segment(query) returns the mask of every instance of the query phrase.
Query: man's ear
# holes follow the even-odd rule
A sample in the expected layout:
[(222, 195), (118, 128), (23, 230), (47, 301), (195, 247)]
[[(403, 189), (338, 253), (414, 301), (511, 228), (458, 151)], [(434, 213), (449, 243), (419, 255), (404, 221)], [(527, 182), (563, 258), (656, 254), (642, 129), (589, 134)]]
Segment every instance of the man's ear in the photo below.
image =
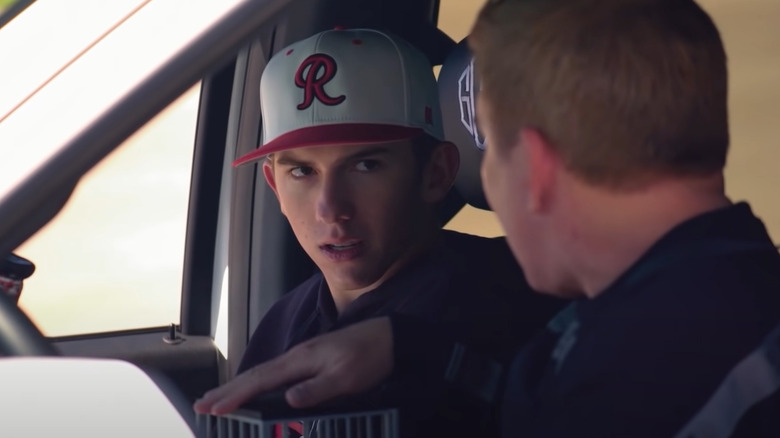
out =
[(523, 128), (520, 132), (520, 137), (523, 147), (513, 148), (515, 153), (523, 152), (528, 178), (528, 207), (530, 211), (537, 213), (547, 211), (554, 197), (557, 171), (563, 164), (548, 140), (540, 131), (530, 128)]
[(266, 181), (270, 187), (277, 197), (277, 199), (279, 198), (275, 179), (273, 163), (270, 159), (265, 159), (263, 163), (263, 171)]
[(460, 162), (459, 152), (456, 146), (449, 142), (441, 142), (432, 150), (430, 159), (425, 168), (422, 176), (423, 200), (430, 203), (435, 203), (441, 201), (446, 196), (453, 184), (459, 168)]

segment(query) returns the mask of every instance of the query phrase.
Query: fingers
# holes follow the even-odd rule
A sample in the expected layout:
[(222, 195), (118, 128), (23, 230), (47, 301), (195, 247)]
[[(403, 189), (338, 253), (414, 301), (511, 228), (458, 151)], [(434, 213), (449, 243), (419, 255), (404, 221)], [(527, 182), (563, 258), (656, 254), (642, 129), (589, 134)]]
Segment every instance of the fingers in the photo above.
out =
[(312, 372), (306, 361), (296, 360), (294, 351), (289, 352), (277, 358), (254, 367), (239, 375), (229, 382), (208, 392), (200, 399), (196, 401), (193, 407), (197, 413), (209, 413), (215, 415), (221, 415), (235, 410), (255, 395), (272, 390), (290, 383), (304, 379), (310, 376)]
[(321, 376), (316, 376), (299, 383), (287, 390), (285, 394), (287, 402), (292, 408), (305, 408), (314, 406), (318, 404), (329, 400), (340, 394), (332, 385), (325, 383), (330, 380)]
[(389, 319), (385, 317), (368, 320), (312, 339), (296, 346), (277, 358), (259, 365), (238, 376), (228, 383), (205, 394), (194, 406), (195, 412), (219, 415), (233, 411), (255, 395), (295, 383), (285, 394), (286, 402), (295, 408), (310, 407), (337, 397), (355, 394), (369, 389), (377, 384), (391, 373), (393, 361), (392, 332)]
[(348, 366), (341, 366), (328, 362), (319, 372), (289, 388), (285, 393), (286, 402), (293, 408), (304, 408), (311, 407), (338, 397), (352, 395), (366, 390), (374, 386), (374, 382), (381, 379), (383, 375), (373, 369), (368, 372), (359, 368), (357, 361), (352, 361), (345, 364)]
[(310, 407), (338, 397), (356, 394), (367, 390), (378, 384), (391, 373), (393, 361), (392, 332), (389, 318), (383, 317), (365, 321), (311, 340), (304, 344), (307, 351), (301, 360), (314, 362), (313, 373), (310, 378), (297, 384), (286, 391), (286, 401), (292, 406), (298, 408)]

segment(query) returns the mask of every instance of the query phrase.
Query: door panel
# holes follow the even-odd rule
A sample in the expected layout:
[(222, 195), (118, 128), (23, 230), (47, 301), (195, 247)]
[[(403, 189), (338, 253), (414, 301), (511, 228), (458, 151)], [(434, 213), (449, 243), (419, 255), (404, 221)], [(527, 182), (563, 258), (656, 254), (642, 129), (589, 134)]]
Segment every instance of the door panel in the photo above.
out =
[(87, 357), (119, 359), (128, 361), (144, 369), (161, 373), (172, 383), (176, 385), (184, 396), (191, 402), (218, 384), (218, 364), (220, 360), (220, 354), (210, 336), (198, 336), (180, 335), (179, 343), (171, 343), (164, 341), (168, 336), (168, 329), (150, 329), (146, 330), (105, 334), (86, 335), (74, 337), (55, 339), (55, 346), (63, 355), (75, 357)]

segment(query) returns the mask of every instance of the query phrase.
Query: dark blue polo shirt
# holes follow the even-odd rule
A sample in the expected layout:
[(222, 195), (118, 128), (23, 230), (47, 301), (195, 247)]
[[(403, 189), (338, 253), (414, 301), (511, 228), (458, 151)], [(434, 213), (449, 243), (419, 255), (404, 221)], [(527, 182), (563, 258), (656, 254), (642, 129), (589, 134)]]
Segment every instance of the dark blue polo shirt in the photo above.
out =
[[(513, 353), (512, 346), (518, 346), (532, 334), (544, 326), (561, 302), (531, 293), (518, 266), (503, 238), (490, 239), (444, 230), (438, 243), (431, 251), (419, 257), (377, 288), (360, 296), (345, 308), (339, 316), (322, 273), (317, 273), (294, 289), (272, 306), (254, 332), (238, 369), (239, 373), (257, 364), (277, 356), (300, 342), (347, 325), (373, 317), (397, 313), (422, 318), (428, 321), (453, 321), (473, 324), (474, 328), (485, 337), (486, 348)], [(519, 333), (508, 334), (507, 327), (518, 327)]]
[(504, 436), (638, 436), (647, 437), (672, 436), (703, 405), (732, 367), (758, 345), (766, 334), (780, 322), (780, 257), (760, 220), (755, 217), (747, 204), (742, 203), (694, 218), (676, 227), (649, 249), (641, 259), (595, 299), (577, 301), (557, 329), (548, 330), (550, 348), (537, 343), (524, 354), (546, 359), (546, 364), (536, 371), (521, 357), (515, 363), (504, 410)]
[[(521, 271), (503, 238), (489, 239), (450, 231), (442, 230), (437, 244), (428, 252), (418, 257), (377, 288), (361, 295), (338, 314), (324, 278), (319, 272), (297, 287), (272, 306), (254, 332), (239, 368), (239, 373), (257, 364), (277, 356), (297, 344), (316, 336), (372, 317), (399, 314), (437, 324), (454, 324), (458, 333), (477, 349), (508, 363), (522, 344), (544, 327), (545, 323), (563, 306), (561, 301), (533, 293), (527, 285)], [(435, 403), (430, 397), (446, 397), (426, 381), (418, 379), (416, 373), (396, 373), (393, 390), (407, 400), (402, 403)], [(457, 424), (458, 418), (443, 421), (440, 416), (437, 424), (428, 424), (435, 433)], [(411, 368), (424, 365), (428, 354), (424, 353), (413, 359)], [(459, 419), (481, 427), (475, 410), (472, 417)], [(418, 405), (413, 410), (420, 411), (425, 409)]]
[[(580, 299), (559, 314), (543, 332), (528, 343), (511, 367), (503, 406), (502, 437), (652, 437), (673, 436), (707, 400), (733, 366), (759, 344), (764, 336), (780, 322), (780, 257), (760, 220), (755, 217), (747, 204), (741, 203), (690, 219), (671, 230), (610, 286), (594, 299)], [(419, 344), (434, 342), (409, 335), (416, 326), (393, 320), (395, 341), (404, 355), (395, 359), (402, 362), (416, 351), (431, 350)], [(446, 355), (447, 347), (438, 351)]]

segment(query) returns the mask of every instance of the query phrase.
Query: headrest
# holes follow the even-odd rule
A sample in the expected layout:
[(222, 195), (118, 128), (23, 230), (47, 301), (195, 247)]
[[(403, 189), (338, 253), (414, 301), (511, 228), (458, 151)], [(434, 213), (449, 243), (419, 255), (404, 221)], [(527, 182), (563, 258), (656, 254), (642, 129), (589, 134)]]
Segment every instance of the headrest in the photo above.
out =
[(468, 48), (467, 40), (463, 39), (455, 47), (445, 60), (440, 71), (438, 81), (440, 101), (445, 139), (455, 144), (460, 151), (460, 168), (455, 183), (456, 189), (468, 204), (484, 210), (490, 210), (483, 192), (480, 176), (480, 167), (485, 144), (484, 136), (477, 129), (475, 116), (476, 98), (479, 90), (478, 81), (475, 77), (472, 56)]

